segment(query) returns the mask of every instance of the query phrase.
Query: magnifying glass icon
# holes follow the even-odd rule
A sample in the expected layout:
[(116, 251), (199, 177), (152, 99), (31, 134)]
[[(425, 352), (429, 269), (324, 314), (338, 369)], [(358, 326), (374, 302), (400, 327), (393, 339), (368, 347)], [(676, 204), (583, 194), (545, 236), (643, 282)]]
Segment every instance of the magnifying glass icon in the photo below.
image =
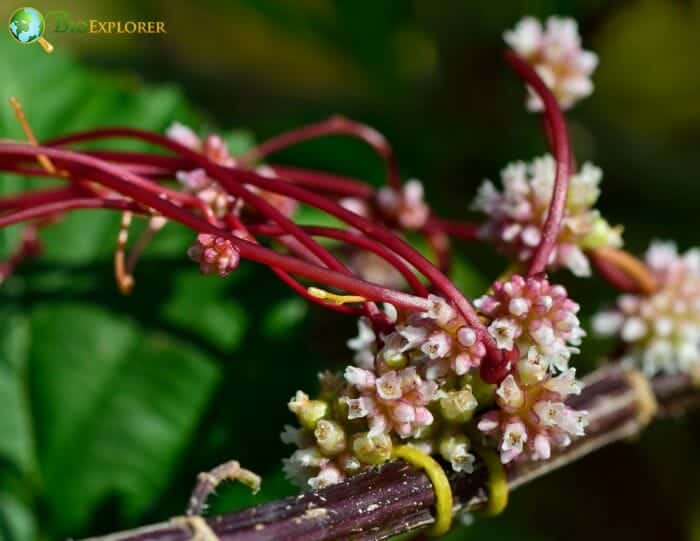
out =
[(23, 7), (14, 11), (9, 19), (8, 28), (11, 36), (20, 44), (31, 44), (37, 42), (41, 45), (45, 52), (49, 53), (53, 52), (54, 48), (52, 44), (46, 40), (43, 36), (45, 29), (45, 21), (43, 15), (37, 9), (30, 7)]

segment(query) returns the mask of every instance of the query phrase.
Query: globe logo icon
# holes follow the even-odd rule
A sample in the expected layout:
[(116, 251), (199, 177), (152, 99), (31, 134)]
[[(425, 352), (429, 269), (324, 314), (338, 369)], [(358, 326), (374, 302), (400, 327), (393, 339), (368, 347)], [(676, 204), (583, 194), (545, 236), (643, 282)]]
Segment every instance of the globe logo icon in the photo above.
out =
[(10, 17), (8, 27), (11, 36), (18, 42), (22, 44), (31, 44), (37, 42), (49, 53), (53, 51), (53, 47), (47, 40), (42, 37), (45, 30), (45, 23), (43, 15), (37, 9), (30, 7), (23, 7), (14, 11)]

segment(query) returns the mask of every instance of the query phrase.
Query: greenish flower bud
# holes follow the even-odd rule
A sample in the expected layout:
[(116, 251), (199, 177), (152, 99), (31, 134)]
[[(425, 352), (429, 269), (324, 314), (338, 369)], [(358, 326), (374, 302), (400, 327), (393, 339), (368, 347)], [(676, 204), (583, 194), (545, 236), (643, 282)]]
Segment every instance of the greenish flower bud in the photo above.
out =
[(309, 430), (314, 430), (318, 421), (327, 416), (330, 408), (327, 402), (320, 400), (310, 400), (308, 395), (299, 390), (290, 401), (288, 405), (290, 410), (295, 413), (301, 426)]
[(448, 434), (441, 437), (438, 444), (440, 454), (445, 460), (450, 462), (455, 471), (462, 471), (472, 473), (475, 459), (473, 454), (469, 453), (470, 443), (469, 439), (464, 434)]
[(400, 369), (404, 368), (407, 364), (407, 359), (405, 355), (401, 353), (390, 356), (384, 356), (384, 359), (388, 367), (394, 370)]
[(464, 389), (459, 391), (451, 391), (446, 393), (446, 396), (440, 399), (440, 410), (444, 418), (450, 422), (459, 423), (464, 423), (470, 420), (478, 404), (470, 389)]
[(368, 433), (357, 434), (352, 443), (352, 449), (355, 456), (363, 463), (373, 465), (378, 465), (390, 460), (393, 446), (390, 436), (386, 434), (372, 435)]
[(346, 444), (346, 439), (345, 432), (342, 426), (334, 421), (326, 420), (319, 420), (314, 431), (315, 438), (322, 453), (327, 456), (334, 456), (345, 450)]
[(498, 385), (493, 384), (489, 384), (483, 381), (478, 373), (470, 372), (461, 378), (462, 389), (470, 389), (479, 406), (482, 407), (489, 406), (495, 403), (495, 393)]
[(346, 474), (351, 475), (359, 472), (362, 467), (362, 464), (358, 458), (348, 453), (344, 453), (336, 459), (336, 460), (340, 467)]
[(609, 246), (618, 246), (622, 243), (621, 238), (622, 229), (620, 226), (614, 227), (610, 226), (608, 222), (602, 217), (598, 217), (594, 222), (590, 232), (579, 242), (579, 246), (583, 249), (594, 249)]

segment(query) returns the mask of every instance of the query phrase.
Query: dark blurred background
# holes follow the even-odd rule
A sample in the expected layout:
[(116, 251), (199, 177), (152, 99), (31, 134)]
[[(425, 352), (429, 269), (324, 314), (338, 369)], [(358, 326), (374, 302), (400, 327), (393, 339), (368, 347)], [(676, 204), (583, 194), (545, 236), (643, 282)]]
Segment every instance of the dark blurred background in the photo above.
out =
[[(640, 254), (652, 238), (675, 239), (683, 249), (697, 243), (700, 221), (697, 208), (700, 129), (700, 2), (687, 0), (404, 1), (291, 0), (67, 2), (33, 0), (41, 12), (67, 11), (72, 20), (160, 20), (166, 22), (167, 35), (136, 36), (52, 32), (51, 19), (45, 36), (57, 47), (53, 56), (0, 37), (0, 98), (18, 95), (39, 138), (97, 125), (128, 124), (161, 131), (173, 120), (188, 121), (199, 129), (221, 129), (238, 150), (274, 134), (339, 112), (377, 127), (393, 142), (404, 176), (423, 179), (429, 201), (443, 216), (469, 218), (469, 204), (481, 179), (494, 178), (508, 161), (535, 157), (546, 150), (537, 118), (524, 112), (522, 87), (502, 63), (502, 33), (524, 15), (568, 15), (579, 20), (585, 47), (600, 54), (595, 93), (569, 113), (571, 135), (579, 161), (591, 160), (604, 169), (603, 193), (599, 206), (610, 222), (624, 224), (627, 247)], [(313, 390), (318, 369), (342, 366), (348, 358), (343, 342), (354, 333), (354, 322), (309, 308), (258, 267), (246, 264), (226, 281), (200, 276), (183, 255), (192, 235), (169, 225), (137, 270), (135, 295), (120, 298), (112, 280), (111, 259), (117, 218), (91, 213), (71, 218), (46, 234), (47, 255), (25, 266), (0, 288), (0, 538), (16, 541), (96, 535), (181, 513), (196, 473), (231, 457), (265, 476), (262, 492), (254, 498), (239, 487), (222, 488), (212, 511), (222, 511), (293, 493), (280, 472), (280, 459), (291, 452), (277, 438), (283, 424), (292, 421), (285, 402), (297, 388)], [(505, 515), (456, 530), (450, 539), (700, 539), (699, 417), (690, 417), (656, 424), (638, 441), (615, 445), (515, 493)], [(382, 166), (365, 146), (343, 137), (304, 144), (275, 156), (275, 161), (341, 172), (381, 183)], [(469, 294), (477, 294), (502, 268), (505, 261), (481, 245), (458, 245), (457, 281)], [(570, 286), (588, 316), (614, 294), (596, 278), (579, 282), (562, 273), (556, 278)], [(608, 346), (588, 338), (578, 364), (590, 370)], [(8, 107), (0, 105), (0, 136), (22, 137)], [(1, 193), (27, 185), (26, 180), (5, 176)], [(3, 233), (3, 251), (8, 251), (17, 232)], [(20, 6), (2, 0), (0, 16)]]

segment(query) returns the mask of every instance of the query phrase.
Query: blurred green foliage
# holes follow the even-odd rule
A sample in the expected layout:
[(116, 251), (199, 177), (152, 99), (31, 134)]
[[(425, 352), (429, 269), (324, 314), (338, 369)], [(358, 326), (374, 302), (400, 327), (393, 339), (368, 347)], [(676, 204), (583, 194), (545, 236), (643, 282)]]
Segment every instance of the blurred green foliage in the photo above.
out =
[[(394, 143), (405, 174), (425, 179), (430, 202), (445, 216), (464, 217), (479, 180), (496, 176), (504, 163), (545, 151), (537, 122), (522, 111), (522, 88), (500, 63), (501, 32), (524, 14), (567, 14), (579, 18), (586, 45), (601, 54), (596, 94), (570, 114), (572, 136), (580, 162), (590, 158), (606, 171), (601, 208), (612, 223), (625, 223), (628, 246), (639, 252), (652, 237), (676, 238), (684, 248), (696, 242), (700, 223), (695, 204), (698, 160), (700, 71), (695, 68), (700, 24), (699, 1), (515, 0), (507, 3), (415, 0), (404, 2), (305, 0), (205, 0), (195, 3), (125, 1), (114, 3), (35, 1), (35, 8), (69, 10), (73, 18), (160, 19), (167, 22), (168, 35), (143, 37), (46, 34), (58, 51), (53, 55), (0, 38), (0, 99), (19, 96), (39, 138), (112, 123), (161, 131), (174, 119), (202, 128), (221, 127), (237, 153), (252, 145), (254, 133), (258, 139), (339, 112), (377, 126)], [(246, 263), (227, 280), (201, 276), (183, 254), (193, 235), (171, 223), (160, 233), (137, 270), (134, 296), (120, 297), (113, 282), (111, 256), (118, 225), (116, 216), (88, 211), (70, 217), (43, 233), (47, 252), (0, 287), (0, 539), (20, 541), (102, 533), (181, 513), (196, 473), (231, 457), (264, 475), (263, 491), (254, 497), (238, 486), (223, 488), (212, 509), (219, 512), (293, 493), (280, 473), (280, 459), (290, 452), (278, 440), (279, 429), (290, 420), (284, 403), (297, 388), (314, 389), (317, 370), (338, 367), (347, 360), (344, 342), (354, 331), (353, 321), (308, 307), (264, 270)], [(700, 539), (697, 417), (657, 425), (635, 445), (617, 445), (516, 493), (504, 516), (452, 532), (450, 539), (510, 540), (589, 539)], [(337, 138), (300, 145), (275, 157), (279, 162), (329, 169), (380, 182), (383, 170), (375, 156), (358, 142)], [(480, 245), (458, 245), (454, 279), (469, 294), (478, 294), (505, 262)], [(571, 287), (589, 314), (613, 293), (596, 279), (580, 282), (562, 274), (557, 277)], [(22, 137), (10, 108), (0, 106), (0, 137)], [(589, 338), (579, 365), (591, 368), (606, 346)], [(37, 182), (3, 175), (0, 194)], [(0, 232), (0, 247), (5, 253), (16, 240), (18, 227)], [(0, 1), (0, 14), (17, 6)]]

